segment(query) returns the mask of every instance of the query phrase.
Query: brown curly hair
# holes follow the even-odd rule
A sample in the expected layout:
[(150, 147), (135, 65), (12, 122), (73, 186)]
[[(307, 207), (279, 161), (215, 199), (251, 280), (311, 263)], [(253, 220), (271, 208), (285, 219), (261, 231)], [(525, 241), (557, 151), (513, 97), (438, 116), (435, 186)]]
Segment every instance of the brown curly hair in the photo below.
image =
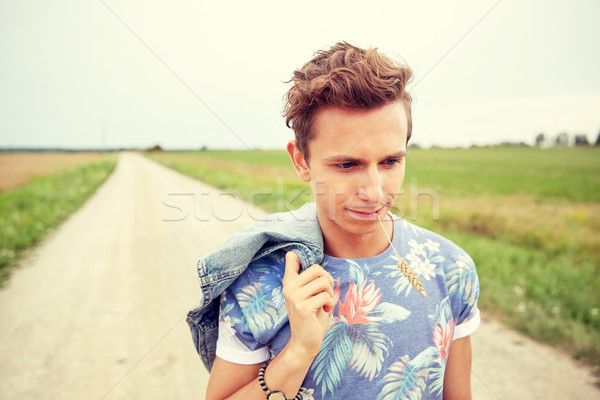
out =
[(407, 142), (411, 135), (412, 127), (411, 105), (412, 98), (405, 88), (412, 75), (410, 68), (406, 65), (400, 64), (379, 53), (376, 48), (362, 49), (345, 42), (339, 42), (329, 49), (318, 51), (313, 58), (300, 69), (295, 71), (289, 82), (294, 83), (285, 96), (284, 115), (286, 119), (286, 125), (294, 130), (296, 145), (305, 158), (308, 159), (308, 144), (313, 135), (311, 127), (314, 114), (319, 107), (328, 105), (333, 106), (368, 109), (377, 107), (401, 99), (406, 109), (408, 125)]

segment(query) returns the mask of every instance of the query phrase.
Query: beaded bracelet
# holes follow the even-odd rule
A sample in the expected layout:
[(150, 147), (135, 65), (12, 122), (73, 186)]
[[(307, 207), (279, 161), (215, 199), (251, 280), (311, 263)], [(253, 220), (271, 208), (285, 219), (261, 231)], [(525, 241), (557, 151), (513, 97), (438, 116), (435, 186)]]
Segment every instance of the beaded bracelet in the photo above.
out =
[[(285, 396), (282, 392), (278, 391), (271, 392), (271, 391), (267, 386), (264, 380), (264, 376), (266, 368), (270, 362), (269, 360), (263, 364), (260, 369), (258, 373), (258, 380), (260, 385), (262, 389), (266, 394), (267, 400), (283, 399), (287, 400)], [(303, 387), (300, 388), (296, 396), (291, 400), (301, 400), (302, 398)], [(277, 396), (271, 399), (272, 394)]]

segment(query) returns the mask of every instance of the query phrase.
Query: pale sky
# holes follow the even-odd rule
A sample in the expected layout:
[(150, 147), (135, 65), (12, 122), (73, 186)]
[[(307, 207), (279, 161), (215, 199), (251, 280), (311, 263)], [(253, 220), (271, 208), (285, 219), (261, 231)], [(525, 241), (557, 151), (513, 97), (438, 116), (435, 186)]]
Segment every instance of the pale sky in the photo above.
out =
[(314, 52), (344, 39), (362, 47), (374, 46), (396, 59), (403, 59), (414, 70), (414, 79), (409, 87), (415, 99), (413, 142), (422, 145), (463, 146), (521, 140), (532, 143), (536, 134), (585, 133), (594, 142), (600, 129), (600, 1), (556, 1), (477, 0), (469, 1), (281, 1), (247, 2), (72, 0), (36, 1), (24, 0), (0, 0), (0, 147), (66, 147), (70, 148), (147, 147), (158, 143), (164, 148), (283, 148), (292, 135), (281, 116), (282, 100), (292, 71), (307, 62)]

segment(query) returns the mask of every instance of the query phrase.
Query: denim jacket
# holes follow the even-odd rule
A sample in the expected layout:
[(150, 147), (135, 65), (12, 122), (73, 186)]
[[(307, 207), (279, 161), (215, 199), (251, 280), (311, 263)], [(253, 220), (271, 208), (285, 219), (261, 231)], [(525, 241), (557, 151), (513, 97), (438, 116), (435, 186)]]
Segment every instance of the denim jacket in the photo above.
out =
[(187, 319), (195, 346), (206, 368), (210, 371), (215, 358), (216, 343), (218, 334), (219, 304), (219, 297), (246, 269), (251, 262), (278, 250), (296, 252), (300, 258), (302, 271), (314, 264), (320, 264), (323, 259), (323, 240), (314, 203), (307, 203), (296, 211), (274, 214), (235, 233), (215, 251), (200, 259), (197, 265), (202, 297), (199, 305), (188, 312)]

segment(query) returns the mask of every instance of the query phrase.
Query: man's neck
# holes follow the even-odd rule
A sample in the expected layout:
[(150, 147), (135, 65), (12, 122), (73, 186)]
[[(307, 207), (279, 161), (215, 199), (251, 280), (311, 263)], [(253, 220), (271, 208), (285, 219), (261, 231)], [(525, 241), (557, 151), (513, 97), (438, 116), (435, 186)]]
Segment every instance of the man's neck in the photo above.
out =
[[(339, 258), (350, 258), (354, 259), (372, 257), (376, 256), (384, 252), (390, 245), (386, 235), (379, 224), (371, 230), (359, 235), (350, 234), (346, 232), (327, 232), (327, 228), (323, 231), (325, 251), (327, 255)], [(383, 223), (390, 238), (393, 236), (393, 221), (387, 217)]]

